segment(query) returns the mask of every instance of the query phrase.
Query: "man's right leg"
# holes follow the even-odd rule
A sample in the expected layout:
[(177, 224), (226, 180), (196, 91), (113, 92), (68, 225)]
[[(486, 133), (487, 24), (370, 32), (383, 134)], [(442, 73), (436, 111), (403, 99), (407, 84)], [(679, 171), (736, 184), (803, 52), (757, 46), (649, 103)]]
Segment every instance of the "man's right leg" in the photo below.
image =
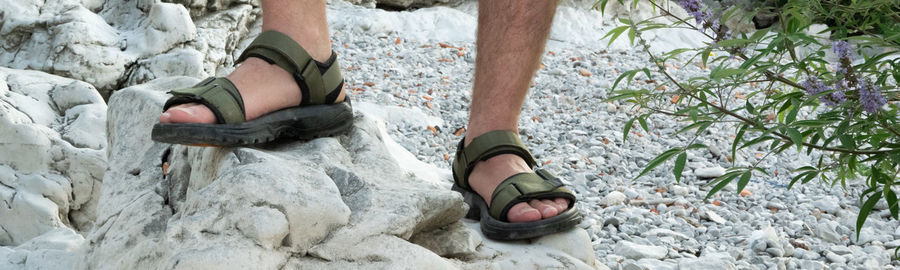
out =
[[(326, 17), (325, 0), (262, 0), (263, 31), (273, 30), (286, 34), (309, 52), (313, 59), (321, 62), (327, 60), (331, 55), (331, 43)], [(300, 104), (301, 92), (292, 75), (277, 66), (255, 57), (250, 57), (242, 63), (227, 77), (233, 82), (240, 92), (247, 110), (247, 119), (251, 120), (270, 112)], [(207, 107), (197, 104), (185, 104), (170, 108), (160, 116), (160, 123), (215, 123), (215, 117)], [(344, 95), (343, 91), (336, 101), (343, 101)]]

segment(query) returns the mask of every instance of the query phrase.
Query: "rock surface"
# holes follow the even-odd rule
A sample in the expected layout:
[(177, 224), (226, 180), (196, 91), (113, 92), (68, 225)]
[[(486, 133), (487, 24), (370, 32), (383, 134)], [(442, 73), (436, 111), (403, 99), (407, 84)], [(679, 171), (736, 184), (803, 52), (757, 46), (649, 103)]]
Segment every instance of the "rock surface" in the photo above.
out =
[[(15, 246), (24, 244), (35, 238), (54, 230), (72, 228), (86, 232), (92, 229), (95, 220), (97, 203), (106, 162), (105, 152), (107, 143), (105, 134), (106, 106), (97, 91), (89, 84), (36, 71), (14, 70), (0, 67), (0, 246)], [(34, 250), (41, 245), (32, 245), (24, 249)]]
[(591, 269), (595, 266), (588, 235), (581, 229), (533, 240), (539, 244), (526, 245), (485, 241), (475, 226), (463, 226), (459, 221), (467, 209), (458, 194), (449, 190), (444, 183), (428, 181), (400, 167), (387, 150), (377, 118), (358, 114), (353, 129), (345, 136), (271, 145), (258, 148), (205, 148), (176, 146), (149, 141), (149, 132), (166, 97), (164, 90), (196, 83), (196, 79), (182, 77), (161, 79), (117, 91), (111, 98), (109, 111), (110, 157), (99, 208), (98, 223), (102, 225), (87, 237), (93, 244), (88, 258), (90, 269), (131, 269), (154, 268), (206, 269), (274, 268), (282, 266), (317, 269), (378, 268), (451, 269), (473, 265), (496, 265), (502, 267), (559, 267)]
[[(33, 0), (5, 0), (0, 3), (0, 21), (4, 22), (0, 36), (0, 65), (18, 69), (34, 69), (87, 82), (107, 96), (111, 90), (165, 76), (178, 75), (208, 76), (216, 74), (218, 67), (231, 64), (226, 59), (240, 40), (248, 33), (248, 23), (254, 21), (259, 12), (246, 1), (180, 1), (192, 9), (190, 13), (185, 5), (156, 1), (90, 1), (68, 0), (43, 1)], [(191, 14), (206, 16), (192, 20)]]
[[(650, 59), (622, 37), (608, 46), (604, 35), (619, 25), (617, 18), (647, 18), (654, 15), (645, 3), (609, 6), (604, 14), (590, 9), (595, 0), (562, 0), (545, 53), (520, 117), (521, 137), (543, 166), (560, 176), (576, 194), (585, 220), (579, 230), (527, 243), (496, 243), (483, 238), (472, 221), (449, 222), (426, 209), (455, 209), (459, 205), (444, 193), (450, 187), (448, 160), (465, 131), (475, 57), (476, 2), (393, 12), (335, 0), (328, 5), (331, 35), (359, 114), (357, 133), (330, 139), (253, 148), (205, 150), (147, 144), (147, 132), (117, 124), (119, 134), (107, 143), (135, 151), (111, 156), (107, 178), (114, 191), (103, 191), (103, 206), (96, 207), (106, 164), (105, 110), (96, 95), (77, 93), (98, 90), (103, 93), (131, 86), (154, 102), (128, 109), (146, 114), (158, 113), (159, 89), (189, 84), (197, 78), (228, 74), (237, 55), (260, 30), (260, 11), (256, 0), (153, 0), (131, 1), (77, 0), (0, 0), (0, 66), (40, 71), (5, 70), (0, 90), (0, 193), (0, 198), (14, 198), (22, 207), (0, 214), (0, 222), (17, 229), (0, 231), (0, 269), (73, 269), (126, 267), (199, 268), (230, 262), (235, 266), (310, 268), (357, 268), (365, 262), (376, 267), (395, 267), (399, 253), (415, 254), (412, 263), (463, 269), (556, 268), (672, 269), (897, 269), (900, 263), (892, 258), (892, 249), (900, 245), (900, 222), (890, 219), (886, 204), (877, 204), (856, 241), (854, 217), (861, 204), (853, 197), (866, 188), (859, 182), (848, 182), (844, 189), (809, 183), (786, 190), (794, 169), (814, 163), (818, 157), (786, 152), (757, 159), (767, 149), (750, 147), (729, 154), (732, 126), (714, 124), (696, 141), (709, 146), (709, 151), (690, 151), (680, 184), (673, 181), (670, 161), (635, 181), (636, 174), (658, 153), (692, 139), (688, 135), (660, 136), (685, 127), (681, 122), (656, 115), (645, 118), (650, 130), (637, 129), (623, 141), (622, 125), (641, 113), (624, 102), (597, 102), (611, 96), (610, 85), (623, 71), (645, 67)], [(379, 145), (395, 162), (402, 179), (417, 179), (417, 184), (399, 186), (356, 174), (352, 145)], [(755, 174), (741, 197), (731, 184), (706, 201), (709, 178), (733, 166), (750, 166), (756, 162), (770, 175)], [(652, 52), (708, 43), (696, 30), (645, 31)], [(627, 242), (656, 248), (665, 257), (632, 259), (616, 254), (615, 246)], [(302, 199), (315, 190), (336, 210), (325, 213), (303, 206), (289, 211), (278, 207), (296, 202), (321, 203)], [(378, 192), (401, 198), (421, 193), (420, 186), (429, 186), (429, 195), (449, 205), (369, 196)], [(678, 80), (710, 75), (703, 67), (674, 65), (669, 69)], [(258, 189), (255, 183), (279, 184), (293, 189), (262, 188), (256, 195), (224, 186)], [(238, 172), (229, 165), (260, 171), (263, 164), (294, 164), (252, 174)], [(653, 72), (654, 80), (638, 75), (635, 82), (673, 88)], [(285, 153), (297, 149), (334, 150), (335, 154)], [(346, 171), (313, 166), (327, 159)], [(295, 216), (321, 215), (321, 226)], [(135, 123), (145, 128), (153, 122), (149, 116)], [(349, 138), (381, 137), (356, 144)], [(403, 207), (395, 211), (380, 211), (382, 206)], [(133, 117), (118, 109), (116, 119)], [(163, 155), (169, 163), (162, 174)], [(703, 168), (715, 168), (715, 173), (705, 174)], [(310, 168), (318, 173), (297, 175)], [(305, 223), (311, 231), (296, 230)]]

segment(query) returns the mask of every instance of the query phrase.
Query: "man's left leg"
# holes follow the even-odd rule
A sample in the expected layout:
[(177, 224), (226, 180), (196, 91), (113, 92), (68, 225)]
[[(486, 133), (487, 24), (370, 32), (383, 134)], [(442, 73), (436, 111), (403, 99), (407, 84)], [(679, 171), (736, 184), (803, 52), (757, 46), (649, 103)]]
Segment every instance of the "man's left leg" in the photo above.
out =
[[(518, 117), (532, 79), (539, 65), (555, 12), (557, 4), (556, 0), (479, 0), (479, 21), (477, 37), (477, 56), (473, 97), (465, 144), (468, 145), (475, 137), (493, 130), (506, 130), (518, 133)], [(515, 174), (533, 172), (519, 156), (504, 153), (476, 164), (468, 179), (473, 189), (490, 205), (493, 191), (502, 181)], [(547, 199), (518, 203), (509, 210), (506, 218), (511, 222), (528, 222), (555, 216), (568, 208), (568, 200), (560, 198), (551, 200)]]

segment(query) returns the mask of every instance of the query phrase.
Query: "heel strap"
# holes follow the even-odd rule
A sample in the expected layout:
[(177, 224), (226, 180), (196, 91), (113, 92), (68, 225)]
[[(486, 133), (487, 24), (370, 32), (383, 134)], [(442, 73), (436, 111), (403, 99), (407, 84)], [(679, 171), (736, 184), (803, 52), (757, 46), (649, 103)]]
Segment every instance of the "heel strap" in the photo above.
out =
[(300, 88), (302, 93), (301, 105), (311, 104), (316, 105), (333, 103), (344, 82), (341, 74), (340, 67), (335, 59), (337, 55), (333, 52), (327, 63), (321, 63), (312, 59), (308, 52), (289, 36), (276, 31), (265, 31), (258, 36), (239, 57), (236, 63), (240, 63), (250, 57), (257, 57), (271, 64), (275, 64), (291, 74)]
[(503, 154), (514, 154), (522, 158), (529, 167), (534, 167), (537, 163), (532, 156), (516, 133), (504, 130), (495, 130), (480, 135), (472, 140), (468, 146), (464, 145), (465, 137), (461, 140), (457, 148), (456, 157), (452, 166), (453, 173), (456, 184), (467, 189), (471, 189), (468, 182), (468, 178), (476, 163), (483, 161), (495, 156)]

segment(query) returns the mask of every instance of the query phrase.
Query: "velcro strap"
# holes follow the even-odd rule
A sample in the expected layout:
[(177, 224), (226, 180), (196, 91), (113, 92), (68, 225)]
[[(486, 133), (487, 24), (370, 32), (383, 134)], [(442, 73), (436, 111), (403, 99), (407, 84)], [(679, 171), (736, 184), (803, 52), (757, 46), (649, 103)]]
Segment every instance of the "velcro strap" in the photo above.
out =
[(322, 75), (314, 61), (309, 61), (303, 69), (301, 75), (309, 90), (309, 97), (302, 97), (308, 100), (312, 104), (324, 104), (326, 93), (324, 83), (322, 79)]
[(308, 52), (287, 35), (276, 31), (265, 31), (255, 38), (253, 42), (247, 47), (236, 62), (237, 63), (242, 62), (252, 54), (267, 51), (275, 52), (275, 54), (266, 55), (280, 67), (291, 73), (295, 73), (303, 67), (312, 59)]
[(522, 158), (529, 167), (534, 167), (537, 163), (527, 149), (517, 134), (511, 131), (503, 130), (495, 130), (480, 135), (472, 140), (467, 146), (463, 147), (465, 138), (460, 142), (453, 167), (456, 183), (464, 188), (469, 188), (468, 181), (468, 177), (475, 165), (479, 162), (501, 154), (513, 154)]
[[(570, 208), (574, 203), (575, 197), (569, 190), (565, 189), (560, 181), (545, 171), (540, 174), (532, 173), (522, 173), (511, 176), (499, 184), (493, 193), (491, 198), (490, 213), (493, 218), (503, 221), (507, 221), (506, 217), (510, 208), (516, 204), (522, 202), (527, 202), (534, 199), (549, 199), (562, 198), (569, 199), (570, 203)], [(544, 178), (549, 175), (551, 179)]]
[(231, 81), (224, 77), (222, 78), (208, 78), (202, 81), (193, 87), (168, 91), (174, 96), (168, 100), (164, 106), (164, 111), (173, 106), (189, 103), (199, 103), (204, 105), (210, 109), (216, 117), (217, 123), (223, 124), (240, 123), (245, 121), (245, 110), (241, 95), (237, 89)]

